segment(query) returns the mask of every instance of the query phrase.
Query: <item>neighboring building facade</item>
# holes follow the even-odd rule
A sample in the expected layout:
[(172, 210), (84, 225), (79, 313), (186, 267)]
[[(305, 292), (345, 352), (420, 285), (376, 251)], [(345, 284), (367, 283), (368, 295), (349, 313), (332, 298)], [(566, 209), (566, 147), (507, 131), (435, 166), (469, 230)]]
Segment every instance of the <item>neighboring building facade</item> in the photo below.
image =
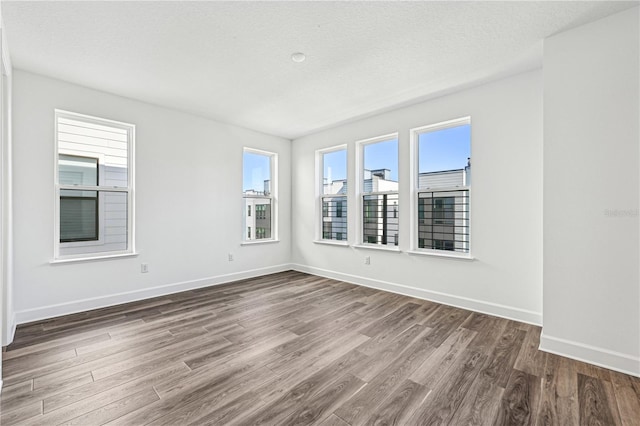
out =
[(469, 190), (471, 175), (469, 162), (465, 168), (461, 169), (424, 173), (420, 173), (418, 179), (418, 240), (418, 248), (453, 251), (465, 253), (469, 253)]
[[(467, 253), (469, 249), (469, 189), (471, 176), (470, 163), (463, 169), (424, 173), (418, 175), (417, 207), (418, 211), (418, 248), (454, 251)], [(363, 186), (362, 213), (363, 220), (362, 227), (362, 243), (388, 245), (398, 245), (399, 223), (398, 182), (391, 180), (389, 169), (365, 170)], [(347, 240), (347, 184), (345, 179), (324, 183), (324, 194), (332, 194), (322, 196), (322, 238), (330, 240)]]
[(345, 179), (328, 182), (324, 182), (324, 194), (331, 194), (322, 197), (322, 239), (343, 241), (347, 239), (347, 183)]
[(248, 190), (243, 192), (245, 207), (244, 217), (245, 229), (246, 234), (244, 239), (249, 241), (253, 240), (268, 239), (272, 238), (272, 213), (271, 184), (269, 180), (264, 180), (264, 191)]

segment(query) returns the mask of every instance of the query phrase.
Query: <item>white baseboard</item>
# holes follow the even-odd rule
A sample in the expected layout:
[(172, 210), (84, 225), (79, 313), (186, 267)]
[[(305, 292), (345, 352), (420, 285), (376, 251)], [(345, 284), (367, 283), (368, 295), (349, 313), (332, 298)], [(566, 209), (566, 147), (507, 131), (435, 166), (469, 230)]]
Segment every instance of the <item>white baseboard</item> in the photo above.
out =
[[(227, 274), (197, 280), (187, 281), (122, 293), (87, 299), (15, 312), (14, 330), (15, 332), (15, 324), (21, 324), (100, 308), (162, 296), (184, 291), (205, 287), (223, 284), (239, 280), (261, 276), (279, 272), (283, 272), (292, 269), (291, 264), (284, 264), (274, 266)], [(10, 339), (13, 340), (13, 334)]]
[(542, 314), (537, 312), (512, 307), (479, 300), (452, 295), (384, 281), (348, 274), (305, 265), (295, 264), (291, 264), (291, 268), (295, 270), (329, 278), (386, 291), (440, 303), (503, 318), (514, 320), (539, 326), (542, 324)]
[(17, 326), (15, 313), (13, 313), (10, 317), (10, 324), (7, 325), (7, 332), (2, 343), (2, 346), (6, 346), (13, 341), (15, 335), (16, 327)]
[(633, 376), (640, 377), (640, 358), (602, 348), (560, 338), (545, 335), (543, 330), (540, 340), (540, 350), (580, 361), (599, 366)]

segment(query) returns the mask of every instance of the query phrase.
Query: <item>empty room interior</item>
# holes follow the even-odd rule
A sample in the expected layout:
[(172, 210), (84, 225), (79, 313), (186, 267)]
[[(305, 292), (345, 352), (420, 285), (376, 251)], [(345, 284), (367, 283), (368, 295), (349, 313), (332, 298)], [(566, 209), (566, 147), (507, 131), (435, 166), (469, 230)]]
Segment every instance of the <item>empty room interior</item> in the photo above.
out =
[(5, 1), (0, 2), (1, 77), (0, 88), (0, 332), (2, 340), (0, 423), (4, 425), (434, 425), (640, 425), (640, 1), (335, 2)]

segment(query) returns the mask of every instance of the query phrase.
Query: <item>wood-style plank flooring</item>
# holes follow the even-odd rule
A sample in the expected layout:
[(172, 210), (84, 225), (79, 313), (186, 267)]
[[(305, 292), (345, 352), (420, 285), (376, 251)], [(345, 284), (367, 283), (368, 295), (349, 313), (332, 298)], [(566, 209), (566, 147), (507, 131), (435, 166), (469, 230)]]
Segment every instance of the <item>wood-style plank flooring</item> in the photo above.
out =
[(19, 326), (13, 343), (3, 355), (4, 386), (1, 396), (1, 425), (256, 425), (382, 425), (640, 425), (640, 379), (538, 351), (540, 328), (447, 306), (296, 272), (287, 272)]

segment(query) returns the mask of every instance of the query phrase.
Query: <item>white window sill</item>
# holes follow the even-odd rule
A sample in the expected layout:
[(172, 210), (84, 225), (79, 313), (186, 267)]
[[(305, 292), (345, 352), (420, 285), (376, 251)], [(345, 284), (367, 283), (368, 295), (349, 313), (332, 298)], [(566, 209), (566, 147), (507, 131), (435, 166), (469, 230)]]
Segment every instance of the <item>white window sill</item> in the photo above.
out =
[(400, 253), (400, 249), (397, 246), (389, 247), (381, 245), (367, 244), (357, 244), (352, 246), (355, 248), (358, 248), (375, 250), (379, 250)]
[(273, 239), (260, 239), (262, 240), (246, 241), (242, 242), (241, 245), (242, 246), (259, 245), (264, 244), (279, 243), (280, 241), (281, 240)]
[(407, 253), (413, 255), (419, 255), (436, 257), (440, 257), (454, 259), (462, 260), (471, 261), (475, 260), (475, 258), (468, 254), (458, 254), (435, 251), (410, 250), (409, 250)]
[(139, 254), (134, 252), (132, 253), (108, 254), (100, 255), (77, 257), (63, 257), (55, 259), (50, 260), (49, 264), (77, 263), (80, 262), (107, 260), (131, 257), (135, 257)]
[(330, 240), (314, 240), (313, 242), (316, 244), (320, 244), (338, 246), (348, 247), (349, 245), (350, 244), (346, 241)]

